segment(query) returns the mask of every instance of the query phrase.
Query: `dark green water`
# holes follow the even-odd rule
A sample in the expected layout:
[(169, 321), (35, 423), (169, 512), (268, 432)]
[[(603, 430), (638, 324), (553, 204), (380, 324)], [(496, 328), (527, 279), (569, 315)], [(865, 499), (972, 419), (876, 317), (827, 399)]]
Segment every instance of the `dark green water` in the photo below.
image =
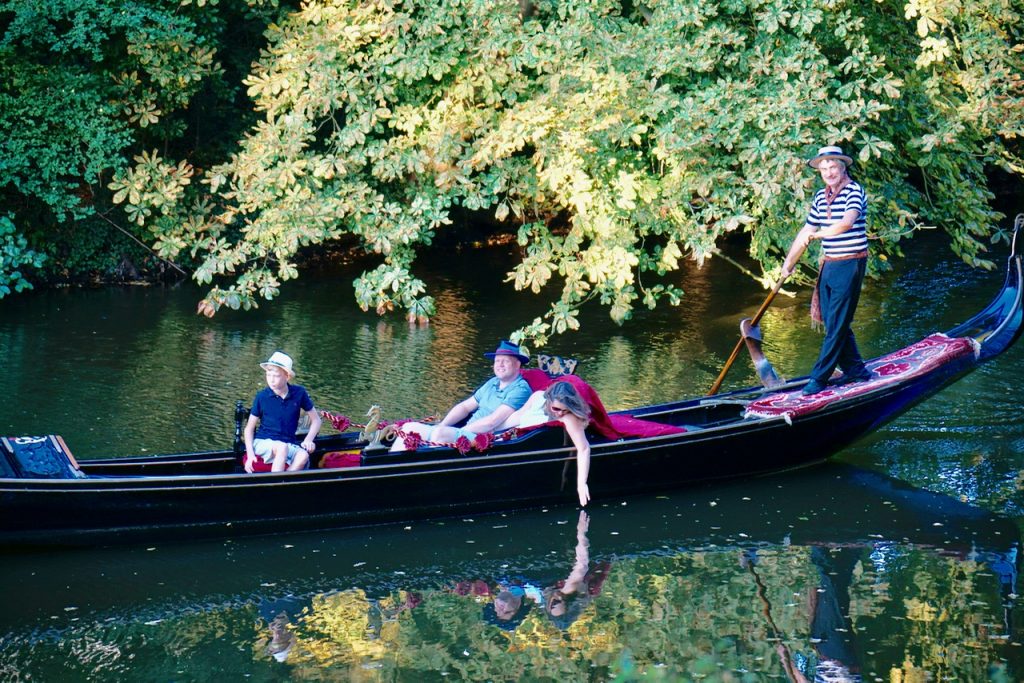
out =
[[(677, 680), (814, 680), (815, 665), (836, 661), (868, 680), (1018, 680), (1024, 676), (1014, 555), (1024, 511), (1020, 385), (1024, 346), (1019, 346), (841, 455), (842, 465), (640, 499), (593, 501), (583, 533), (575, 507), (358, 530), (212, 542), (0, 556), (4, 609), (0, 616), (0, 680), (603, 680), (630, 675)], [(298, 376), (319, 406), (357, 418), (376, 402), (390, 419), (441, 412), (489, 375), (484, 353), (512, 329), (542, 311), (538, 302), (499, 283), (509, 258), (499, 251), (446, 254), (425, 274), (438, 301), (438, 314), (428, 328), (362, 314), (352, 303), (351, 272), (304, 278), (255, 313), (225, 312), (210, 321), (193, 314), (200, 293), (190, 286), (41, 292), (0, 301), (0, 357), (6, 358), (0, 432), (7, 434), (62, 433), (78, 458), (223, 447), (230, 442), (232, 403), (248, 399), (263, 382), (258, 363), (279, 347), (296, 357)], [(765, 295), (726, 263), (684, 273), (685, 306), (640, 314), (619, 328), (597, 311), (583, 313), (584, 332), (556, 339), (548, 350), (580, 358), (581, 370), (611, 409), (705, 393), (735, 342), (736, 322), (755, 311)], [(951, 326), (979, 309), (998, 288), (1002, 275), (971, 271), (934, 244), (918, 242), (896, 272), (867, 286), (855, 326), (865, 356), (875, 356)], [(810, 368), (821, 339), (806, 325), (806, 291), (795, 299), (779, 298), (763, 322), (767, 352), (783, 375), (796, 376)], [(591, 590), (571, 598), (572, 619), (553, 618), (531, 599), (563, 580), (586, 574)], [(493, 593), (510, 585), (526, 586), (528, 597), (514, 627), (493, 617)], [(733, 387), (754, 382), (751, 367), (742, 359), (728, 379)], [(283, 611), (291, 624), (272, 643), (270, 622)]]

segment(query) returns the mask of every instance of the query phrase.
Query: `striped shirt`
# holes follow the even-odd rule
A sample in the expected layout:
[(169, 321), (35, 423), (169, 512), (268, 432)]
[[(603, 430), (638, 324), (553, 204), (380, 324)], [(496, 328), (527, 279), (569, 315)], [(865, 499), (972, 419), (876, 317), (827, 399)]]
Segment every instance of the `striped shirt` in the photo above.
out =
[(840, 220), (846, 211), (854, 208), (858, 213), (853, 225), (845, 232), (835, 236), (822, 238), (824, 254), (830, 257), (843, 256), (867, 250), (868, 246), (866, 232), (867, 197), (863, 189), (857, 182), (850, 181), (833, 200), (830, 205), (826, 200), (825, 188), (815, 194), (806, 222), (816, 230), (825, 228)]

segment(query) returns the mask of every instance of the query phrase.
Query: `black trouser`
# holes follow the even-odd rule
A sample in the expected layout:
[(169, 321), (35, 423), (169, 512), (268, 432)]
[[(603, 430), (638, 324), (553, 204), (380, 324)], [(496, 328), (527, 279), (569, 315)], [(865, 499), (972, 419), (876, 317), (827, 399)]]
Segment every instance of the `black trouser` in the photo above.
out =
[(858, 350), (853, 332), (850, 328), (859, 299), (866, 268), (866, 258), (860, 258), (825, 262), (822, 268), (818, 286), (819, 303), (826, 332), (818, 359), (810, 374), (811, 378), (823, 384), (827, 382), (837, 365), (847, 374), (859, 375), (865, 372), (864, 364)]

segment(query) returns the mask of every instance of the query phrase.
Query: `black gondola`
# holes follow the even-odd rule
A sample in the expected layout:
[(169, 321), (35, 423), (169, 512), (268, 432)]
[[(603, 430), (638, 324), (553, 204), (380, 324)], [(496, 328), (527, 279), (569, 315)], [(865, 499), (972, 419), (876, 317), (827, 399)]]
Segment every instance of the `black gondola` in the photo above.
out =
[[(354, 432), (317, 438), (314, 466), (330, 452), (360, 452), (360, 466), (342, 469), (314, 467), (302, 472), (250, 475), (240, 470), (236, 450), (92, 460), (76, 464), (59, 437), (4, 438), (0, 462), (0, 544), (80, 543), (160, 536), (222, 535), (358, 525), (575, 501), (574, 455), (561, 428), (546, 428), (494, 443), (486, 452), (465, 454), (445, 447), (394, 455), (372, 449)], [(798, 393), (806, 378), (771, 389), (760, 387), (629, 410), (634, 418), (685, 428), (684, 432), (649, 437), (593, 440), (589, 486), (595, 499), (665, 490), (705, 480), (747, 476), (804, 466), (824, 460), (1006, 350), (1021, 333), (1024, 278), (1017, 240), (1023, 218), (1018, 216), (1003, 287), (989, 305), (971, 319), (945, 332), (868, 362), (876, 379), (805, 399)]]

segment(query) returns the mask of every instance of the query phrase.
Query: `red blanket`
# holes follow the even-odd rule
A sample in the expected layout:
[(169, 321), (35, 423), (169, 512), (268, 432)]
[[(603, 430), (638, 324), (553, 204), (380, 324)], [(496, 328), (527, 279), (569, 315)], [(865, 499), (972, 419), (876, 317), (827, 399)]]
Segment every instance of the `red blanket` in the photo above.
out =
[(872, 376), (871, 380), (838, 386), (829, 386), (824, 391), (804, 397), (799, 389), (770, 395), (749, 404), (744, 414), (748, 417), (796, 417), (819, 410), (836, 401), (863, 394), (881, 387), (906, 380), (929, 372), (942, 365), (969, 354), (977, 356), (977, 343), (971, 338), (952, 338), (937, 332), (905, 348), (867, 362), (866, 366)]
[(562, 375), (551, 379), (544, 371), (537, 369), (522, 370), (522, 374), (533, 391), (543, 390), (556, 381), (567, 381), (574, 386), (591, 408), (591, 421), (589, 427), (604, 437), (613, 440), (631, 437), (645, 437), (686, 432), (685, 428), (644, 420), (623, 414), (609, 415), (597, 393), (589, 384), (576, 375)]

